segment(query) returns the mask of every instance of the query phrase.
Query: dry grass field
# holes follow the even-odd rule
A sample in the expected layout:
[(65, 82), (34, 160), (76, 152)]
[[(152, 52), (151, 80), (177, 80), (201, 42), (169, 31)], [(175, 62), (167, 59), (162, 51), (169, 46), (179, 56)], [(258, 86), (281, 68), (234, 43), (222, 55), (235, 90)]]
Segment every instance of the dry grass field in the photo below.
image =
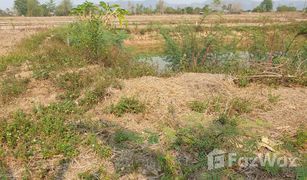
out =
[[(293, 179), (306, 178), (305, 174), (307, 165), (307, 119), (306, 32), (296, 30), (307, 22), (307, 14), (298, 13), (247, 13), (232, 15), (211, 15), (205, 18), (200, 29), (189, 29), (193, 25), (200, 24), (201, 15), (179, 15), (127, 16), (128, 28), (124, 35), (119, 29), (91, 31), (95, 24), (89, 26), (64, 27), (78, 18), (72, 17), (0, 17), (0, 179), (118, 179), (122, 180), (169, 179)], [(297, 159), (300, 166), (293, 168), (281, 168), (274, 164), (266, 164), (253, 167), (238, 161), (233, 166), (211, 171), (207, 170), (207, 156), (214, 148), (237, 152), (239, 156), (254, 157), (259, 153)], [(168, 57), (174, 57), (172, 66), (160, 72), (154, 64), (143, 61), (148, 57)], [(181, 24), (187, 24), (188, 36), (172, 27)], [(164, 35), (160, 27), (167, 27), (170, 33)], [(209, 28), (214, 24), (222, 25), (220, 29)], [(270, 29), (272, 24), (281, 25), (279, 30), (275, 25)], [(181, 64), (178, 69), (176, 62)]]
[[(36, 32), (59, 26), (67, 24), (75, 21), (77, 19), (74, 17), (0, 17), (0, 54), (6, 53), (8, 50), (22, 39), (29, 36)], [(213, 23), (217, 22), (223, 25), (230, 26), (258, 26), (275, 23), (282, 24), (307, 21), (307, 16), (306, 14), (295, 12), (297, 13), (247, 13), (232, 15), (211, 15), (207, 17), (204, 21), (204, 25), (209, 25)], [(200, 15), (139, 15), (135, 16), (127, 16), (128, 26), (131, 29), (140, 29), (145, 28), (149, 25), (156, 24), (163, 26), (170, 26), (180, 24), (180, 23), (195, 24), (199, 23), (202, 16)], [(144, 43), (151, 43), (145, 38), (148, 41)]]

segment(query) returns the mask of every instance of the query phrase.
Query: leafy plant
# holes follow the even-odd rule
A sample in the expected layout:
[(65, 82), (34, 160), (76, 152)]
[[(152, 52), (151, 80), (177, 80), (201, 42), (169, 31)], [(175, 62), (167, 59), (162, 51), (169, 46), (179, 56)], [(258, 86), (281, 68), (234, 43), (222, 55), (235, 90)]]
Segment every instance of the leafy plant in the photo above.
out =
[[(69, 44), (81, 50), (91, 62), (102, 62), (105, 64), (110, 64), (113, 59), (112, 55), (115, 55), (119, 53), (119, 49), (123, 41), (127, 36), (123, 31), (116, 31), (113, 24), (114, 19), (118, 19), (121, 26), (124, 20), (125, 20), (125, 16), (128, 12), (124, 9), (120, 8), (120, 6), (115, 4), (114, 5), (110, 5), (104, 2), (100, 2), (98, 6), (97, 6), (90, 2), (86, 2), (73, 9), (73, 14), (80, 16), (80, 21), (72, 24), (70, 28), (69, 35)], [(107, 62), (108, 59), (111, 62)]]
[(9, 102), (14, 98), (15, 98), (27, 90), (27, 85), (29, 82), (29, 80), (27, 79), (18, 79), (14, 77), (8, 77), (1, 82), (0, 92), (1, 98), (4, 103), (8, 103)]
[(124, 21), (126, 21), (126, 17), (124, 17), (128, 14), (128, 10), (123, 9), (117, 4), (109, 5), (108, 3), (101, 1), (98, 6), (97, 6), (90, 2), (87, 1), (73, 9), (72, 13), (79, 16), (82, 20), (88, 19), (93, 20), (98, 20), (103, 23), (106, 27), (111, 28), (113, 27), (113, 23), (116, 18), (119, 22), (120, 26), (122, 26)]
[(145, 111), (145, 104), (142, 103), (138, 100), (133, 97), (122, 97), (119, 102), (116, 105), (112, 104), (109, 111), (119, 117), (126, 113), (134, 113), (136, 114), (141, 113)]
[(114, 140), (115, 142), (121, 144), (119, 143), (128, 142), (126, 141), (131, 142), (138, 143), (142, 142), (143, 139), (137, 134), (133, 132), (121, 129), (121, 130), (116, 131), (114, 135)]
[(204, 113), (208, 106), (208, 103), (207, 102), (197, 101), (193, 101), (189, 103), (189, 106), (191, 110), (196, 112), (203, 113)]

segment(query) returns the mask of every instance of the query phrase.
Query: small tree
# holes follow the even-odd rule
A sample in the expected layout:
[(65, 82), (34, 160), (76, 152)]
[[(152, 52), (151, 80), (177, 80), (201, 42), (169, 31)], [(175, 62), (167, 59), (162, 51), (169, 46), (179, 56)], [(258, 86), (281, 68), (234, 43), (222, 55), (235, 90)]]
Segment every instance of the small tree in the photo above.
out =
[(56, 7), (56, 15), (61, 16), (65, 16), (69, 15), (72, 8), (72, 4), (71, 0), (63, 0), (60, 4), (60, 5)]
[(50, 1), (46, 3), (47, 8), (49, 15), (53, 14), (52, 15), (54, 14), (56, 9), (56, 5), (54, 0), (48, 0)]
[(18, 14), (19, 15), (23, 15), (23, 16), (27, 15), (28, 8), (27, 7), (27, 0), (15, 0), (14, 3), (14, 7), (16, 10)]
[(277, 8), (277, 12), (285, 12), (296, 11), (297, 10), (296, 7), (289, 6), (283, 5), (278, 7)]
[(159, 0), (157, 4), (156, 11), (157, 9), (157, 12), (161, 13), (159, 14), (164, 14), (165, 9), (165, 5), (164, 0)]
[(27, 16), (41, 16), (42, 14), (42, 8), (37, 0), (27, 0)]
[(256, 7), (253, 11), (256, 12), (269, 12), (273, 10), (273, 4), (272, 0), (263, 0), (260, 5)]

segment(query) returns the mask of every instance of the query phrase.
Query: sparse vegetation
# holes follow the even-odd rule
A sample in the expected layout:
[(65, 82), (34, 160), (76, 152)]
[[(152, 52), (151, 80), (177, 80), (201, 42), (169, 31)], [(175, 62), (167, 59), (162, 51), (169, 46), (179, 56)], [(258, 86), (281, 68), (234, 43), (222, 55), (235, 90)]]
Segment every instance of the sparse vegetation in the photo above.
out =
[[(128, 12), (117, 5), (112, 5), (102, 2), (97, 6), (87, 1), (71, 11), (78, 16), (73, 23), (40, 32), (21, 42), (12, 51), (0, 56), (0, 101), (0, 179), (18, 178), (29, 179), (129, 179), (146, 178), (169, 179), (243, 179), (248, 177), (277, 178), (283, 177), (292, 178), (304, 176), (300, 171), (304, 170), (306, 158), (302, 153), (306, 148), (306, 126), (298, 127), (298, 123), (304, 122), (305, 107), (306, 65), (306, 23), (302, 20), (305, 16), (296, 14), (290, 17), (268, 13), (256, 18), (255, 14), (229, 15), (218, 15), (219, 8), (231, 14), (236, 7), (223, 5), (216, 0), (213, 7), (175, 9), (163, 7), (164, 3), (159, 1), (158, 13), (169, 13), (184, 12), (190, 14), (198, 14), (204, 11), (204, 16), (191, 15), (175, 16), (160, 16), (157, 21), (154, 16), (145, 16), (140, 20), (138, 16), (125, 16)], [(207, 169), (207, 156), (213, 149), (220, 149), (226, 152), (235, 152), (239, 155), (253, 157), (258, 153), (272, 151), (298, 158), (302, 167), (295, 168), (281, 168), (276, 164), (241, 171), (238, 166), (224, 168), (211, 171)], [(53, 12), (65, 15), (71, 10), (70, 2), (65, 0), (59, 7), (54, 7), (51, 0), (49, 6)], [(157, 64), (163, 66), (163, 70), (141, 58), (159, 56)], [(265, 5), (270, 1), (265, 1), (258, 6), (259, 11), (270, 11), (271, 7)], [(133, 14), (140, 14), (151, 10), (138, 5)], [(36, 3), (39, 8), (28, 12), (29, 16), (39, 12), (40, 4)], [(13, 31), (19, 31), (15, 25), (12, 19)], [(63, 16), (63, 22), (73, 18)], [(233, 80), (239, 87), (235, 86)]]
[(27, 87), (27, 85), (29, 82), (29, 80), (27, 79), (18, 79), (14, 77), (11, 77), (4, 79), (1, 83), (0, 95), (1, 95), (2, 102), (7, 103), (11, 102), (10, 101), (26, 91)]
[(145, 104), (144, 104), (135, 98), (133, 97), (122, 97), (118, 103), (116, 104), (111, 105), (109, 109), (109, 112), (116, 115), (117, 116), (122, 116), (126, 113), (136, 113), (134, 114), (143, 113), (145, 110)]

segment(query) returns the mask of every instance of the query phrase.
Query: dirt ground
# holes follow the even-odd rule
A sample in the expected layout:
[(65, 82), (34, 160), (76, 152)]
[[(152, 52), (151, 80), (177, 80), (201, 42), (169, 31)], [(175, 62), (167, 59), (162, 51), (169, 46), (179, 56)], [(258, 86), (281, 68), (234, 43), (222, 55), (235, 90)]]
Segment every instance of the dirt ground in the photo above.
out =
[[(251, 86), (244, 88), (240, 88), (235, 85), (232, 78), (225, 75), (184, 73), (172, 78), (145, 77), (123, 81), (124, 89), (120, 91), (116, 90), (113, 92), (111, 98), (100, 104), (91, 112), (95, 117), (100, 118), (112, 119), (117, 122), (121, 122), (123, 126), (134, 131), (142, 132), (148, 128), (153, 129), (159, 129), (160, 125), (172, 119), (181, 123), (185, 124), (193, 112), (189, 109), (187, 105), (190, 101), (197, 100), (205, 100), (212, 97), (221, 96), (227, 97), (227, 99), (240, 98), (248, 99), (255, 107), (251, 113), (244, 115), (246, 118), (254, 120), (261, 120), (272, 126), (271, 136), (277, 137), (284, 130), (289, 132), (294, 131), (302, 124), (307, 124), (307, 89), (303, 87), (292, 88), (280, 87), (276, 89), (263, 85), (252, 84)], [(116, 102), (122, 97), (136, 97), (146, 103), (148, 111), (143, 115), (139, 115), (135, 116), (131, 115), (120, 118), (110, 115), (105, 115), (103, 110), (111, 104)], [(267, 100), (270, 93), (278, 98), (278, 102), (274, 105)], [(210, 121), (213, 117), (204, 113), (202, 119)], [(170, 107), (174, 107), (174, 114), (170, 116), (168, 111)]]

